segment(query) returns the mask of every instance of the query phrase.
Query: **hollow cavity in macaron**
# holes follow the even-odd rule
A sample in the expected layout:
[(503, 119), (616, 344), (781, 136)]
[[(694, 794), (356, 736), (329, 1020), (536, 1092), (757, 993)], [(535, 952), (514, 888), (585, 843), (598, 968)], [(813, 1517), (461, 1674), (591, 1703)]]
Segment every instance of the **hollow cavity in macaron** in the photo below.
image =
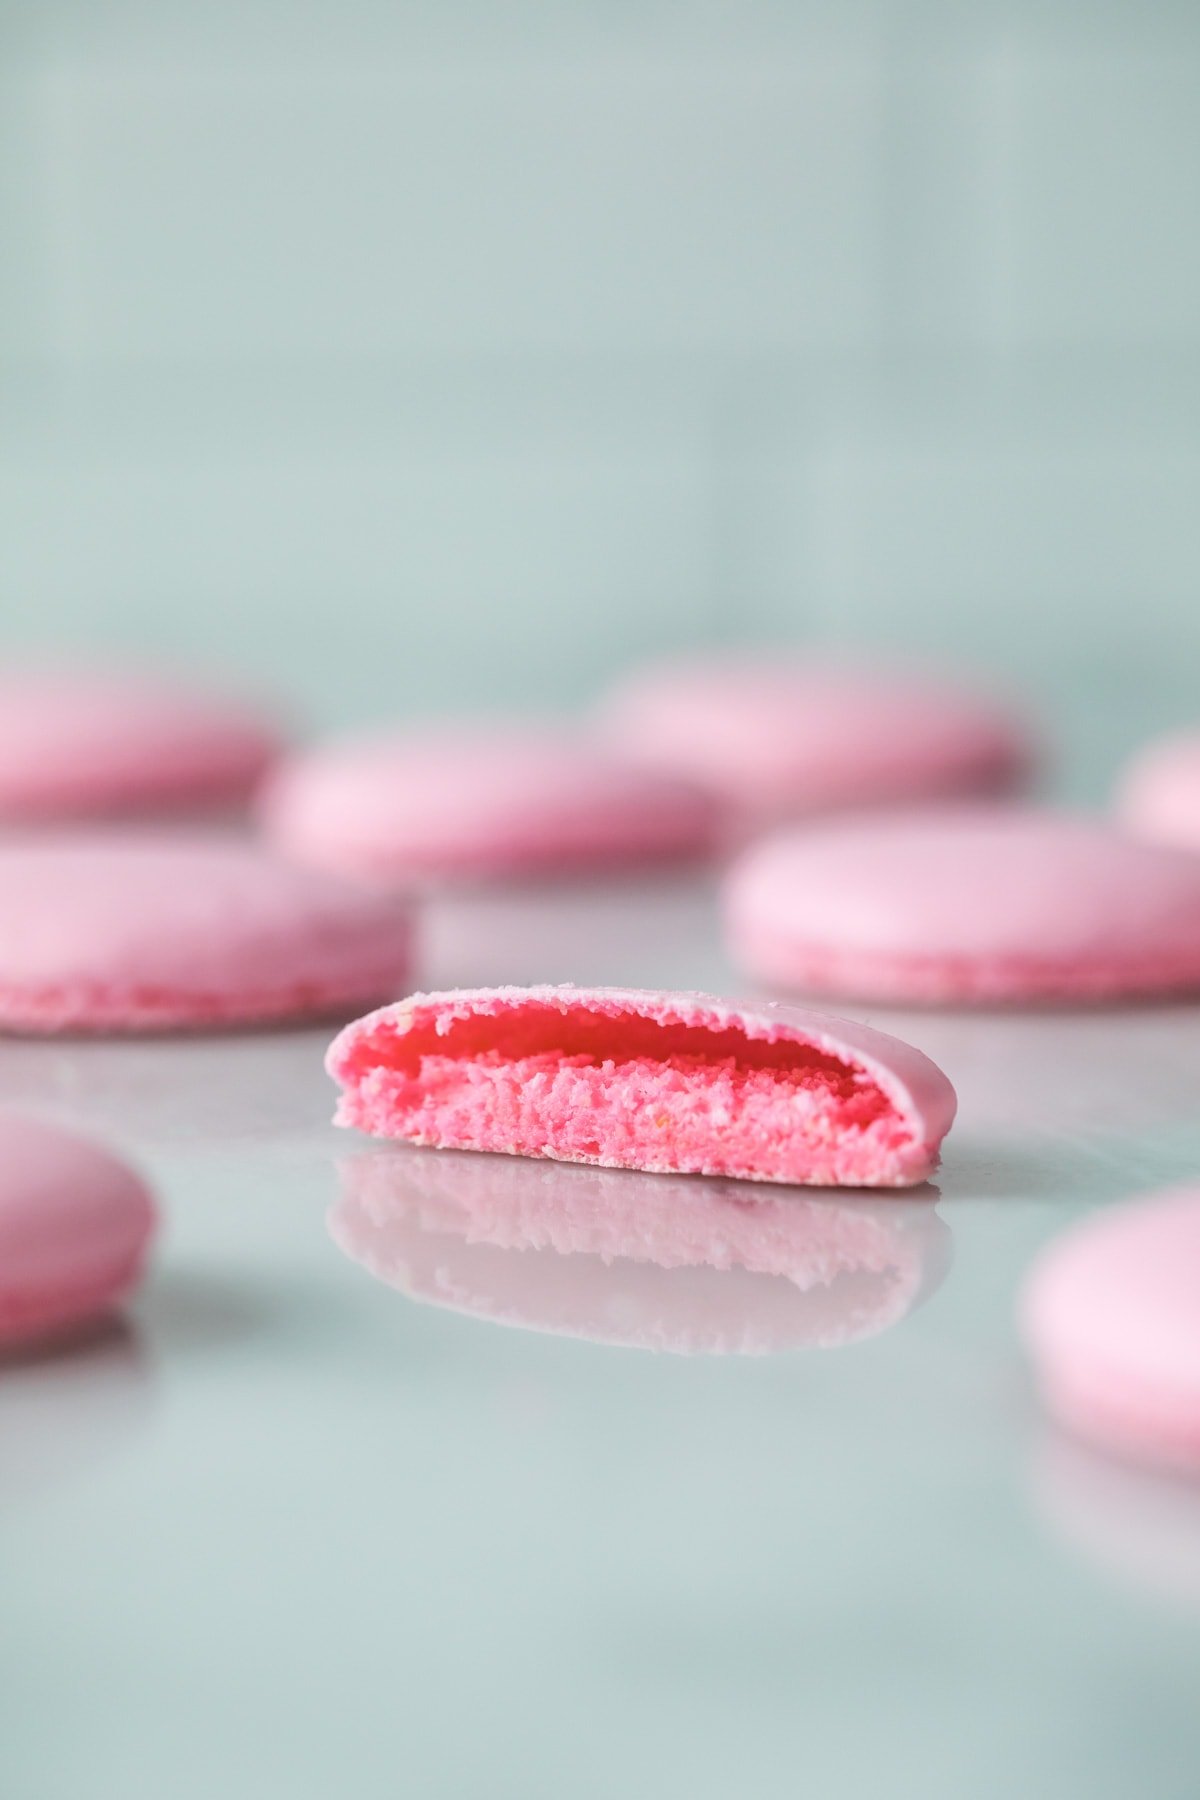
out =
[(336, 1122), (374, 1134), (442, 1148), (481, 1150), (666, 1173), (695, 1173), (801, 1185), (910, 1186), (930, 1176), (956, 1107), (953, 1089), (941, 1071), (912, 1046), (857, 1024), (770, 1003), (743, 1005), (698, 994), (547, 986), (422, 993), (345, 1027), (331, 1046), (326, 1067), (343, 1089)]

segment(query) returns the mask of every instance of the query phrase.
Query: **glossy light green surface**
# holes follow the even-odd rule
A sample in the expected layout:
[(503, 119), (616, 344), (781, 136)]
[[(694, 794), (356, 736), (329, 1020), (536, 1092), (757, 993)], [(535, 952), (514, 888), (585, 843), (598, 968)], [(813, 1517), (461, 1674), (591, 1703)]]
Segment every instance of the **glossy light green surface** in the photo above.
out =
[[(329, 1128), (321, 1033), (118, 1045), (3, 1044), (0, 1071), (6, 1096), (108, 1132), (136, 1153), (159, 1185), (167, 1217), (156, 1269), (121, 1338), (0, 1374), (0, 1538), (4, 1577), (0, 1760), (4, 1791), (23, 1800), (70, 1800), (84, 1792), (146, 1800), (431, 1796), (690, 1796), (826, 1794), (1086, 1800), (1192, 1800), (1200, 1757), (1200, 1494), (1112, 1466), (1063, 1441), (1040, 1421), (1014, 1333), (1013, 1296), (1036, 1247), (1078, 1210), (1200, 1170), (1200, 1010), (1164, 1006), (1135, 1012), (1004, 1017), (877, 1014), (939, 1058), (959, 1085), (963, 1110), (947, 1149), (937, 1210), (953, 1239), (953, 1263), (925, 1304), (878, 1337), (762, 1358), (657, 1355), (498, 1326), (404, 1298), (337, 1250), (325, 1224), (352, 1141)], [(556, 976), (729, 986), (704, 893), (667, 887), (445, 904), (430, 923), (430, 979)]]

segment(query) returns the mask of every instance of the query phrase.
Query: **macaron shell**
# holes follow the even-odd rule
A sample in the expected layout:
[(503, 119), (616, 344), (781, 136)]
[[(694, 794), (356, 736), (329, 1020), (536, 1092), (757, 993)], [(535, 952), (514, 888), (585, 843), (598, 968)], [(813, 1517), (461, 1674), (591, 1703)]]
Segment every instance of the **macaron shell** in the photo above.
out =
[(77, 1328), (104, 1314), (130, 1292), (140, 1278), (155, 1227), (156, 1211), (146, 1186), (128, 1167), (94, 1144), (23, 1116), (0, 1112), (0, 1347), (33, 1341)]
[(158, 1029), (328, 1015), (404, 990), (409, 969), (411, 931), (408, 913), (393, 899), (309, 870), (295, 869), (245, 841), (216, 834), (80, 833), (0, 841), (0, 1028), (25, 1031)]
[(264, 830), (285, 852), (310, 863), (401, 883), (432, 878), (564, 871), (704, 856), (715, 847), (721, 825), (719, 809), (710, 797), (678, 778), (642, 770), (562, 733), (515, 728), (442, 727), (390, 737), (331, 745), (286, 761), (266, 786), (259, 805)]
[(1021, 1326), (1048, 1410), (1069, 1429), (1114, 1452), (1168, 1465), (1200, 1470), (1200, 1190), (1186, 1188), (1092, 1215), (1068, 1229), (1042, 1253), (1027, 1279), (1020, 1303)]
[(30, 823), (211, 808), (244, 803), (281, 747), (280, 733), (267, 717), (231, 699), (202, 693), (166, 678), (98, 672), (9, 672), (0, 674), (0, 819)]
[(1169, 737), (1147, 747), (1127, 768), (1117, 790), (1117, 811), (1128, 830), (1149, 840), (1200, 851), (1200, 733), (1187, 733)]
[[(957, 1096), (943, 1072), (916, 1048), (865, 1025), (777, 1003), (729, 1001), (702, 994), (562, 985), (449, 991), (417, 995), (351, 1023), (334, 1039), (325, 1061), (329, 1074), (344, 1089), (335, 1122), (387, 1137), (412, 1137), (394, 1118), (386, 1069), (398, 1043), (427, 1037), (436, 1047), (462, 1024), (496, 1019), (518, 1029), (534, 1017), (611, 1023), (646, 1021), (665, 1028), (682, 1028), (700, 1037), (724, 1032), (752, 1044), (805, 1047), (873, 1085), (889, 1108), (889, 1141), (878, 1145), (873, 1163), (856, 1164), (855, 1185), (906, 1186), (925, 1180), (936, 1166), (941, 1143), (954, 1118)], [(709, 1135), (703, 1157), (683, 1165), (676, 1160), (670, 1133), (648, 1139), (642, 1160), (622, 1160), (609, 1166), (774, 1180), (798, 1178), (768, 1173), (764, 1162), (735, 1163), (736, 1118), (729, 1117)], [(535, 1153), (516, 1143), (447, 1143), (447, 1148), (502, 1148), (510, 1153), (562, 1155), (564, 1160), (607, 1163), (600, 1151), (556, 1152), (545, 1141)], [(801, 1177), (816, 1185), (847, 1185), (836, 1144), (824, 1144), (828, 1167)], [(621, 1081), (622, 1054), (606, 1049), (596, 1067), (600, 1089)], [(802, 1132), (799, 1113), (788, 1131)], [(562, 1057), (564, 1066), (580, 1060), (573, 1053)], [(418, 1135), (412, 1142), (443, 1141)]]
[(606, 739), (650, 763), (699, 779), (740, 810), (756, 817), (783, 819), (840, 807), (958, 795), (1007, 793), (1022, 783), (1034, 759), (1027, 731), (998, 704), (947, 682), (884, 670), (846, 668), (801, 661), (785, 650), (773, 659), (739, 656), (662, 665), (635, 672), (611, 691), (597, 713)]
[(1191, 991), (1200, 986), (1200, 856), (1140, 842), (1098, 820), (1080, 815), (998, 807), (927, 809), (838, 821), (780, 833), (749, 849), (730, 871), (723, 897), (728, 940), (738, 963), (758, 978), (810, 992), (933, 1002), (1081, 999)]

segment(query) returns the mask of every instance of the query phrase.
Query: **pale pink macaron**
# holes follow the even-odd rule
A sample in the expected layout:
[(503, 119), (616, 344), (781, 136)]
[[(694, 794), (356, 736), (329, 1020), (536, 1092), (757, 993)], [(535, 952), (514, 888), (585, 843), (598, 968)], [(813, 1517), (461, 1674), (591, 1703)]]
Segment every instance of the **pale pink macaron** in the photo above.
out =
[(1136, 841), (1103, 821), (1067, 813), (995, 806), (924, 809), (834, 821), (781, 832), (750, 848), (729, 872), (724, 897), (728, 943), (736, 962), (759, 981), (799, 992), (918, 1003), (1089, 1001), (1200, 990), (1200, 856)]
[(282, 746), (278, 728), (263, 712), (245, 703), (159, 675), (104, 671), (9, 670), (0, 672), (0, 820), (51, 822), (85, 818), (174, 814), (225, 808), (245, 802)]
[(696, 1173), (803, 1185), (901, 1187), (923, 1182), (932, 1172), (955, 1111), (955, 1094), (945, 1075), (915, 1048), (858, 1024), (772, 1004), (743, 1005), (694, 993), (542, 986), (422, 993), (346, 1026), (330, 1048), (326, 1067), (343, 1090), (336, 1121), (372, 1134), (440, 1148), (480, 1150), (663, 1173)]
[(342, 1014), (404, 990), (410, 965), (410, 919), (397, 900), (315, 871), (295, 868), (248, 842), (219, 833), (77, 832), (41, 833), (0, 842), (0, 1029), (32, 1032), (158, 1030)]
[(598, 712), (605, 738), (648, 764), (688, 776), (721, 797), (747, 827), (844, 807), (954, 796), (1006, 794), (1023, 783), (1032, 766), (1033, 752), (1027, 728), (1001, 704), (948, 681), (880, 669), (837, 666), (784, 649), (773, 655), (738, 653), (660, 664), (633, 673), (611, 691)]
[(719, 810), (712, 799), (687, 781), (645, 770), (563, 731), (523, 726), (439, 725), (375, 738), (331, 744), (291, 758), (276, 771), (261, 799), (264, 831), (286, 853), (315, 864), (402, 885), (440, 878), (512, 876), (581, 872), (699, 858), (713, 850), (719, 830)]
[(102, 1317), (131, 1293), (141, 1276), (156, 1223), (155, 1207), (144, 1184), (133, 1171), (96, 1144), (23, 1116), (0, 1111), (0, 1349), (69, 1333)]
[(1174, 1191), (1096, 1213), (1070, 1227), (1043, 1252), (1028, 1277), (1021, 1300), (1021, 1323), (1047, 1409), (1066, 1428), (1106, 1449), (1140, 1460), (1200, 1472), (1200, 1188)]
[(1122, 822), (1133, 832), (1154, 841), (1200, 850), (1200, 731), (1164, 738), (1144, 748), (1127, 766), (1117, 789), (1117, 809)]
[(771, 1195), (723, 1180), (684, 1182), (665, 1176), (403, 1148), (355, 1155), (342, 1169), (342, 1196), (328, 1218), (331, 1235), (347, 1255), (405, 1296), (496, 1323), (610, 1344), (677, 1353), (764, 1354), (804, 1347), (834, 1348), (891, 1329), (935, 1289), (949, 1262), (949, 1233), (928, 1199)]

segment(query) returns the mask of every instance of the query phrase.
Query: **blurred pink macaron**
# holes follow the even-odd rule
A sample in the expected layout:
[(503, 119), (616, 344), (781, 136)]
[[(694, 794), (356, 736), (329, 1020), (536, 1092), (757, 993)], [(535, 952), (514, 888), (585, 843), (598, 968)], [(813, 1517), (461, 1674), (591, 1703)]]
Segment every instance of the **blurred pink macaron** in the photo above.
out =
[(748, 849), (729, 872), (723, 898), (727, 938), (735, 962), (760, 982), (798, 992), (922, 1004), (1095, 1001), (1200, 991), (1200, 855), (1139, 842), (1097, 818), (1017, 807), (959, 805), (849, 818), (779, 832)]
[(177, 832), (81, 831), (42, 833), (0, 841), (0, 1029), (30, 1032), (81, 1031), (115, 1032), (225, 1025), (342, 1014), (405, 990), (410, 967), (411, 929), (408, 911), (397, 900), (320, 872), (296, 868), (232, 834)]
[(1094, 1214), (1069, 1227), (1041, 1253), (1027, 1280), (1020, 1303), (1021, 1330), (1033, 1360), (1042, 1397), (1052, 1416), (1068, 1430), (1110, 1451), (1141, 1461), (1200, 1472), (1200, 1188), (1168, 1192)]
[(73, 1332), (104, 1316), (133, 1290), (141, 1276), (156, 1222), (155, 1207), (142, 1180), (123, 1163), (93, 1143), (22, 1115), (0, 1112), (0, 1350)]
[(1200, 850), (1200, 731), (1165, 737), (1145, 747), (1127, 766), (1118, 785), (1116, 800), (1118, 814), (1128, 829), (1150, 840)]
[(1021, 785), (1030, 772), (1034, 755), (1028, 730), (1008, 709), (953, 682), (893, 671), (837, 666), (782, 650), (775, 655), (738, 653), (655, 665), (633, 672), (608, 693), (596, 716), (606, 739), (650, 765), (688, 776), (722, 798), (747, 826), (840, 808), (953, 796), (1007, 794)]
[(306, 862), (399, 885), (442, 879), (569, 874), (697, 859), (712, 851), (719, 835), (719, 807), (708, 795), (684, 779), (643, 769), (564, 731), (528, 726), (442, 725), (315, 748), (285, 761), (268, 782), (261, 799), (261, 820), (267, 836), (286, 853)]
[(957, 1103), (944, 1073), (911, 1045), (849, 1021), (769, 1003), (745, 1005), (700, 994), (561, 985), (451, 991), (413, 996), (344, 1027), (329, 1050), (326, 1067), (342, 1089), (336, 1123), (423, 1146), (484, 1151), (662, 1173), (716, 1175), (800, 1185), (902, 1187), (919, 1184), (933, 1173)]
[(274, 722), (252, 706), (160, 675), (92, 670), (10, 669), (0, 672), (0, 820), (29, 822), (205, 812), (244, 804), (282, 745)]

